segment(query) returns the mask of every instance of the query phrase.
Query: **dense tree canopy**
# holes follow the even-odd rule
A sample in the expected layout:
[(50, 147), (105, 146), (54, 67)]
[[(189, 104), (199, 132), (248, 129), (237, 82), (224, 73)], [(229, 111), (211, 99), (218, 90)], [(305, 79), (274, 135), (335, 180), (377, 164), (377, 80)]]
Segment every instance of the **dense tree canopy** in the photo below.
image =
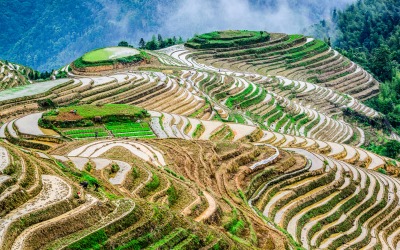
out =
[(307, 32), (318, 37), (332, 37), (334, 46), (340, 49), (347, 56), (372, 72), (381, 81), (391, 80), (400, 62), (400, 1), (396, 0), (359, 0), (342, 11), (333, 11), (332, 16), (329, 20), (322, 21), (317, 25), (315, 25)]

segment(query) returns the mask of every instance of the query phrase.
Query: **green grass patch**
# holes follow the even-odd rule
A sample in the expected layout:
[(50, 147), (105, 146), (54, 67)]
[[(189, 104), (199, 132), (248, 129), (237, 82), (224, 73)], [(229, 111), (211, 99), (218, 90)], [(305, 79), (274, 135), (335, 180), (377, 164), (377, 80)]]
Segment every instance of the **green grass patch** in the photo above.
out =
[(92, 51), (87, 53), (73, 62), (73, 66), (76, 68), (94, 67), (99, 66), (104, 66), (118, 64), (130, 64), (139, 62), (145, 60), (147, 60), (151, 57), (144, 51), (140, 50), (140, 51), (132, 48), (118, 47), (110, 47), (108, 48), (104, 48)]
[(77, 249), (75, 250), (84, 249), (97, 249), (101, 248), (102, 244), (107, 241), (108, 237), (104, 229), (101, 229), (96, 232), (91, 234), (72, 244), (67, 247), (66, 249)]
[(39, 124), (44, 127), (52, 127), (52, 126), (64, 128), (81, 127), (89, 127), (94, 126), (95, 123), (104, 123), (116, 121), (118, 122), (125, 121), (134, 121), (146, 118), (150, 116), (146, 110), (142, 108), (125, 104), (107, 104), (100, 106), (86, 104), (88, 105), (79, 105), (60, 108), (56, 110), (52, 110), (43, 114), (43, 118), (39, 120)]
[(244, 229), (245, 225), (244, 221), (240, 219), (239, 219), (236, 208), (232, 212), (232, 217), (228, 223), (224, 225), (224, 228), (233, 235), (237, 235)]
[(236, 122), (242, 124), (246, 124), (246, 120), (245, 119), (242, 115), (238, 114), (234, 114), (233, 116)]
[(188, 117), (190, 117), (194, 118), (203, 113), (203, 112), (211, 107), (209, 103), (206, 103), (203, 107), (197, 110)]
[(132, 48), (126, 47), (106, 47), (108, 48), (103, 48), (94, 50), (87, 53), (82, 56), (82, 59), (87, 62), (93, 62), (109, 60), (121, 58), (135, 55), (140, 54), (140, 51)]
[(98, 132), (96, 136), (96, 133), (90, 133), (74, 134), (68, 136), (75, 139), (95, 138), (102, 138), (107, 137), (110, 135), (106, 132)]
[(178, 194), (174, 186), (172, 184), (167, 190), (168, 200), (168, 204), (171, 206), (175, 204), (178, 199)]
[(257, 96), (256, 97), (249, 100), (245, 101), (240, 104), (240, 107), (244, 109), (245, 108), (247, 108), (253, 105), (255, 105), (261, 102), (266, 98), (267, 92), (266, 90), (262, 89), (261, 94)]
[(85, 119), (92, 119), (97, 116), (103, 117), (112, 115), (115, 116), (119, 115), (128, 116), (142, 116), (148, 112), (142, 108), (130, 105), (124, 104), (106, 104), (102, 106), (90, 105), (84, 105), (67, 107), (59, 108), (58, 117), (64, 113), (68, 113), (72, 110), (76, 110), (78, 115)]

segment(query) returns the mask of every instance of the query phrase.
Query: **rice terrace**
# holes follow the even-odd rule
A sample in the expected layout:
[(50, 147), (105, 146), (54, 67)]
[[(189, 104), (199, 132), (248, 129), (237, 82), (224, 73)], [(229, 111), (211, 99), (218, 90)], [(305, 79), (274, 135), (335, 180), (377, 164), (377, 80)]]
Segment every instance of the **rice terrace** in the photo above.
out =
[(369, 104), (381, 94), (382, 81), (343, 51), (332, 47), (330, 41), (299, 34), (288, 34), (265, 31), (225, 30), (196, 35), (182, 43), (170, 39), (172, 44), (152, 48), (154, 40), (136, 48), (123, 41), (117, 46), (92, 50), (44, 76), (31, 68), (2, 60), (0, 67), (0, 249), (297, 249), (400, 249), (400, 163), (398, 153), (388, 154), (398, 149), (399, 131), (386, 115)]

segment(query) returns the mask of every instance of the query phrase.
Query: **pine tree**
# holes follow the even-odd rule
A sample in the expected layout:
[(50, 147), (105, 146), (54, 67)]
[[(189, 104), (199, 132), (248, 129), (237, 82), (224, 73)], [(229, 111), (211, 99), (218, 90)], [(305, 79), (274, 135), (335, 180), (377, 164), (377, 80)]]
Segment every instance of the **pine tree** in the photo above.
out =
[(154, 34), (151, 41), (146, 43), (146, 49), (153, 50), (157, 50), (158, 48), (158, 46), (157, 41), (155, 36)]
[(173, 39), (172, 38), (168, 38), (166, 42), (166, 47), (174, 45)]
[(158, 34), (158, 47), (161, 48), (165, 48), (166, 46), (165, 42), (160, 34)]
[(146, 46), (146, 44), (143, 38), (141, 38), (139, 42), (139, 47), (140, 49), (144, 49)]

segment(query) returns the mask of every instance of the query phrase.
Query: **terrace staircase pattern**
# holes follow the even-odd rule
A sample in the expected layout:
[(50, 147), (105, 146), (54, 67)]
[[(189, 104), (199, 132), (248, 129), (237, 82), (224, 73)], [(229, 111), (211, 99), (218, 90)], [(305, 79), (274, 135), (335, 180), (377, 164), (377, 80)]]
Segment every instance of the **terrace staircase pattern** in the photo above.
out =
[[(80, 76), (70, 72), (68, 65), (61, 69), (69, 75), (68, 80), (42, 93), (1, 101), (0, 154), (0, 249), (292, 249), (400, 249), (400, 182), (398, 178), (400, 163), (360, 148), (365, 142), (364, 130), (343, 120), (343, 109), (348, 108), (371, 119), (383, 118), (380, 113), (364, 105), (362, 101), (378, 93), (378, 82), (364, 70), (322, 42), (299, 35), (273, 34), (270, 41), (231, 48), (195, 50), (180, 45), (149, 53), (166, 66), (174, 68), (173, 73), (144, 71), (119, 72), (105, 76)], [(99, 138), (73, 136), (83, 131), (65, 131), (68, 138), (55, 134), (46, 134), (39, 126), (44, 100), (50, 100), (57, 105), (66, 105), (76, 102), (97, 105), (112, 103), (137, 105), (149, 110), (149, 127), (133, 124), (152, 133), (136, 136), (115, 124), (105, 125)], [(79, 183), (88, 182), (88, 188), (83, 188)]]

